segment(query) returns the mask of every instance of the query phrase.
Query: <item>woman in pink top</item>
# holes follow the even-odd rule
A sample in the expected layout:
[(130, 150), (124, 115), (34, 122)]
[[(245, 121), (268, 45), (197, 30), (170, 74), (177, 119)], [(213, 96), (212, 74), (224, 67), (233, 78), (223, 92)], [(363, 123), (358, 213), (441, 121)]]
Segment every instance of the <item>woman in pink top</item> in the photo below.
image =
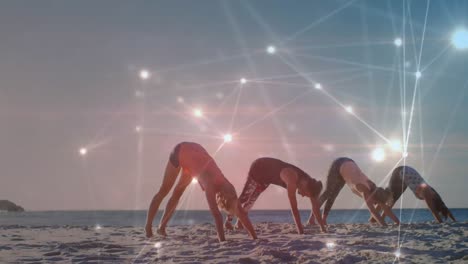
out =
[(326, 202), (325, 209), (323, 215), (323, 220), (325, 221), (336, 197), (344, 185), (346, 183), (355, 194), (363, 198), (371, 214), (382, 226), (386, 226), (384, 219), (379, 215), (375, 207), (377, 205), (385, 211), (386, 215), (390, 217), (395, 223), (399, 224), (399, 220), (385, 203), (391, 195), (391, 193), (375, 185), (360, 169), (354, 161), (348, 158), (337, 158), (332, 164), (327, 179), (326, 189), (319, 199), (321, 205)]
[(234, 186), (225, 178), (213, 159), (202, 146), (196, 143), (186, 142), (182, 142), (177, 145), (171, 154), (167, 164), (162, 184), (159, 190), (152, 199), (148, 212), (145, 230), (147, 238), (153, 236), (152, 227), (152, 223), (162, 201), (172, 188), (180, 171), (181, 176), (167, 204), (157, 232), (161, 235), (166, 236), (166, 226), (175, 210), (179, 200), (187, 186), (191, 183), (193, 177), (197, 177), (199, 184), (205, 192), (209, 207), (215, 220), (219, 241), (225, 241), (222, 216), (218, 208), (219, 207), (231, 215), (235, 215), (246, 228), (251, 237), (255, 239), (257, 238), (253, 227), (247, 215), (242, 208), (238, 200)]

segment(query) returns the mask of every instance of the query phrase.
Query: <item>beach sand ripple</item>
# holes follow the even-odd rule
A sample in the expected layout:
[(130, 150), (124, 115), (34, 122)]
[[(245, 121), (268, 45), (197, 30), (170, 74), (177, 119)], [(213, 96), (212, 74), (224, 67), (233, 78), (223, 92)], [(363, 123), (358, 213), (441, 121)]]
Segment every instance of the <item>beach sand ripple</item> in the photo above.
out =
[[(186, 263), (241, 263), (245, 264), (274, 263), (395, 263), (427, 263), (468, 263), (468, 222), (437, 224), (428, 222), (415, 224), (402, 224), (400, 231), (397, 226), (382, 227), (365, 224), (341, 224), (329, 225), (329, 233), (321, 233), (317, 226), (305, 226), (305, 235), (297, 235), (293, 224), (270, 223), (257, 223), (255, 226), (260, 239), (254, 241), (249, 238), (244, 230), (228, 231), (226, 235), (228, 242), (218, 243), (214, 226), (210, 224), (168, 227), (168, 237), (156, 237), (146, 240), (142, 228), (128, 227), (102, 227), (98, 231), (94, 227), (52, 226), (31, 227), (17, 226), (0, 226), (0, 263)], [(394, 254), (399, 242), (403, 244), (400, 249), (401, 256), (397, 260)]]

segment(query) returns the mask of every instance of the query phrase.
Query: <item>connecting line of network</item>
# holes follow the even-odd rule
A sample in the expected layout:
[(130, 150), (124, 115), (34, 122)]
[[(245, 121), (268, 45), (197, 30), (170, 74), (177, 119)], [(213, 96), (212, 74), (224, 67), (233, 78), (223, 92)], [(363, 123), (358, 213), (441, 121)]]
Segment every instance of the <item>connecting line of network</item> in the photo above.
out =
[[(248, 79), (244, 76), (237, 81), (230, 81), (211, 83), (194, 86), (191, 88), (198, 88), (235, 83), (237, 88), (225, 100), (237, 92), (237, 97), (228, 132), (222, 133), (210, 120), (202, 107), (187, 106), (183, 97), (178, 97), (177, 102), (186, 106), (191, 116), (198, 120), (202, 120), (218, 134), (212, 135), (200, 135), (222, 141), (214, 154), (218, 153), (225, 145), (231, 142), (247, 130), (262, 121), (272, 116), (297, 100), (314, 91), (319, 92), (331, 101), (337, 105), (384, 141), (382, 145), (378, 146), (371, 151), (371, 158), (377, 162), (385, 161), (387, 148), (393, 152), (401, 154), (396, 164), (392, 169), (402, 162), (405, 163), (409, 154), (408, 150), (415, 109), (417, 89), (424, 72), (447, 51), (450, 46), (445, 47), (422, 68), (421, 61), (427, 18), (427, 13), (426, 15), (419, 54), (416, 59), (417, 63), (416, 72), (407, 72), (404, 66), (397, 69), (383, 67), (374, 65), (364, 64), (330, 58), (309, 55), (296, 52), (295, 57), (306, 58), (316, 58), (338, 62), (353, 66), (353, 68), (344, 70), (356, 74), (350, 79), (364, 75), (357, 68), (372, 70), (392, 71), (399, 74), (401, 79), (400, 86), (400, 91), (402, 95), (402, 140), (394, 138), (389, 139), (358, 114), (356, 110), (352, 105), (342, 102), (327, 89), (333, 83), (324, 84), (310, 78), (310, 73), (307, 73), (290, 60), (288, 49), (271, 45), (267, 46), (264, 51), (269, 55), (277, 55), (280, 60), (291, 68), (296, 73), (287, 75)], [(233, 131), (233, 124), (237, 114), (242, 89), (250, 84), (274, 84), (290, 86), (301, 86), (309, 89), (272, 110), (245, 126)], [(459, 50), (468, 49), (468, 31), (464, 29), (458, 29), (452, 34), (451, 45)], [(141, 124), (137, 124), (133, 130), (140, 135), (146, 132), (177, 134), (181, 136), (193, 136), (193, 134), (175, 133), (168, 131), (157, 131), (144, 125), (145, 108), (141, 112)], [(411, 74), (415, 79), (409, 112), (407, 111), (406, 96), (406, 74)], [(98, 143), (93, 143), (80, 147), (78, 151), (82, 157), (88, 156), (91, 150), (108, 143), (112, 139), (108, 139)], [(405, 38), (399, 37), (393, 40), (394, 47), (401, 48), (402, 63), (406, 63), (406, 51)], [(147, 83), (152, 77), (152, 72), (148, 69), (142, 69), (137, 73), (140, 80)], [(296, 83), (278, 82), (274, 80), (291, 77), (292, 76), (303, 77), (306, 83)], [(400, 249), (405, 239), (400, 239), (401, 233), (401, 225), (399, 223), (397, 249), (395, 253), (395, 260), (401, 256)], [(146, 96), (144, 91), (137, 89), (135, 96), (142, 99)], [(403, 197), (400, 201), (400, 219), (403, 205)], [(326, 247), (333, 248), (335, 242), (329, 242)], [(403, 22), (403, 35), (406, 36), (405, 27), (406, 22)], [(190, 119), (190, 117), (175, 113), (185, 119)], [(390, 173), (385, 176), (385, 180), (389, 177)], [(259, 54), (256, 50), (253, 54)], [(240, 56), (232, 56), (233, 59)], [(198, 182), (194, 178), (193, 183)], [(154, 246), (158, 248), (158, 243)], [(96, 229), (101, 228), (97, 225)]]

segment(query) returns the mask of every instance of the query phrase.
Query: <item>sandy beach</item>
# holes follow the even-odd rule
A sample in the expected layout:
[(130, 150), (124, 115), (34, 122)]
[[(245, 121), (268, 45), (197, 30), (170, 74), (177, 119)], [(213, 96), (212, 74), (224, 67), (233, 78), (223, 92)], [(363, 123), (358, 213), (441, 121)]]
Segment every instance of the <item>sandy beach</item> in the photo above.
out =
[(0, 226), (0, 263), (162, 263), (395, 263), (433, 263), (468, 263), (468, 222), (443, 224), (423, 223), (402, 225), (400, 238), (403, 242), (400, 259), (396, 259), (394, 254), (398, 238), (398, 226), (390, 226), (386, 228), (364, 224), (340, 224), (330, 225), (328, 234), (320, 233), (318, 227), (305, 227), (306, 235), (296, 235), (293, 224), (257, 223), (255, 226), (260, 239), (253, 241), (242, 231), (229, 231), (227, 235), (228, 242), (218, 243), (213, 224), (168, 227), (168, 238), (156, 237), (148, 240), (144, 236), (143, 229), (132, 227), (102, 227), (98, 230), (94, 227), (55, 226), (32, 227), (14, 226)]

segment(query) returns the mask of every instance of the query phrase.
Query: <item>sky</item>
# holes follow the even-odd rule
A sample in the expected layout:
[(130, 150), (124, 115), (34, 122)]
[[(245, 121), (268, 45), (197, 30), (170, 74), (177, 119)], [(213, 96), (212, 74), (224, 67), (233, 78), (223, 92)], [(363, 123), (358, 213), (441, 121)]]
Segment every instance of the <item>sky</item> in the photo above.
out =
[[(337, 157), (351, 157), (377, 185), (385, 186), (393, 167), (403, 164), (413, 166), (440, 194), (449, 207), (468, 207), (467, 191), (468, 123), (465, 114), (468, 110), (468, 49), (459, 49), (451, 42), (454, 31), (468, 27), (468, 1), (389, 1), (342, 0), (326, 1), (178, 1), (1, 1), (0, 9), (0, 199), (8, 199), (30, 210), (144, 210), (159, 187), (171, 149), (181, 141), (193, 141), (202, 144), (214, 157), (218, 165), (240, 194), (250, 165), (256, 158), (267, 156), (278, 158), (296, 165), (324, 183), (330, 163)], [(289, 204), (285, 191), (272, 185), (258, 200), (253, 209), (288, 209)], [(180, 210), (208, 208), (201, 188), (194, 183), (188, 188), (179, 205)], [(333, 208), (362, 208), (362, 200), (344, 187)], [(409, 190), (397, 207), (424, 207)], [(309, 209), (307, 199), (299, 198), (299, 208)], [(223, 142), (225, 134), (232, 134), (232, 142)], [(149, 71), (147, 80), (139, 75), (143, 70)], [(275, 48), (273, 55), (267, 51), (268, 45)], [(86, 148), (86, 155), (80, 155), (80, 148)], [(195, 110), (200, 110), (201, 117), (194, 116)]]

